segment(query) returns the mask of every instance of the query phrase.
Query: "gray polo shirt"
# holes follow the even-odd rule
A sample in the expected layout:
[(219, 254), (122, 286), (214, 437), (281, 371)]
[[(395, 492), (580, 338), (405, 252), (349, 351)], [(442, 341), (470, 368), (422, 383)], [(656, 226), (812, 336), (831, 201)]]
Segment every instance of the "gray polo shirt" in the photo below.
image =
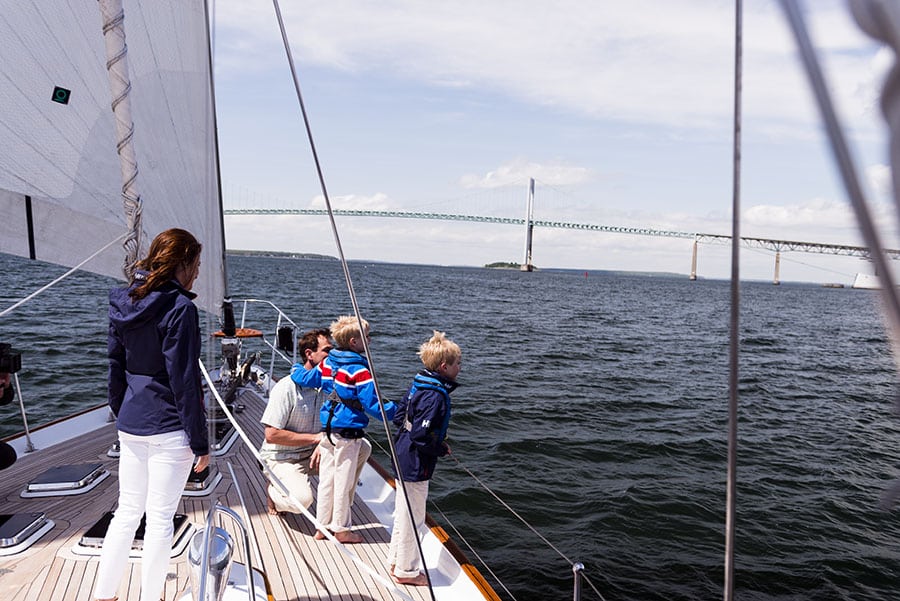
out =
[[(272, 388), (267, 406), (260, 421), (265, 425), (280, 429), (301, 433), (317, 433), (321, 431), (321, 422), (319, 414), (323, 396), (318, 389), (302, 388), (291, 380), (290, 376), (285, 376)], [(313, 445), (297, 447), (263, 442), (260, 451), (261, 457), (265, 460), (290, 461), (299, 461), (308, 459), (317, 445)]]

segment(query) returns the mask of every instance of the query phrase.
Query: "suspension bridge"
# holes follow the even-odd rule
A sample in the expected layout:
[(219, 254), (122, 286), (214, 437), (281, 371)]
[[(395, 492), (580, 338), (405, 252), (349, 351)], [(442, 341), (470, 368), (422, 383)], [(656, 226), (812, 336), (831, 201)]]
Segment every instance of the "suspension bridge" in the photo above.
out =
[[(526, 217), (519, 218), (504, 216), (479, 215), (418, 210), (407, 211), (393, 210), (334, 209), (332, 214), (339, 216), (472, 222), (510, 225), (524, 227), (526, 231), (525, 257), (521, 267), (523, 271), (530, 271), (534, 268), (531, 261), (532, 229), (537, 228), (552, 228), (620, 234), (687, 239), (693, 240), (693, 247), (690, 279), (696, 279), (698, 244), (731, 245), (732, 237), (727, 235), (648, 228), (619, 226), (533, 218), (534, 180), (529, 183)], [(773, 283), (778, 284), (780, 280), (780, 260), (782, 252), (798, 252), (855, 257), (870, 259), (870, 252), (868, 247), (753, 237), (740, 237), (742, 247), (761, 249), (774, 253), (775, 261)], [(327, 209), (279, 207), (225, 207), (224, 215), (278, 215), (319, 216), (328, 215)], [(885, 254), (889, 259), (900, 260), (900, 249), (885, 249)]]

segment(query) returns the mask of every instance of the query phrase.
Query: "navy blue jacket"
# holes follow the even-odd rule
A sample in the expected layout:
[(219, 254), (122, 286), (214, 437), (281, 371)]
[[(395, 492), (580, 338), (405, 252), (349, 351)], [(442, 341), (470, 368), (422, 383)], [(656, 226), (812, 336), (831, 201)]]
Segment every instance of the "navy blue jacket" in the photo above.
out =
[[(209, 454), (206, 418), (198, 361), (202, 350), (198, 311), (192, 300), (196, 296), (184, 289), (175, 281), (171, 281), (136, 302), (127, 294), (131, 288), (116, 288), (109, 292), (109, 322), (108, 345), (109, 369), (109, 405), (117, 417), (118, 430), (134, 435), (145, 436), (183, 430), (188, 434), (190, 447), (196, 456)], [(146, 272), (137, 272), (136, 285), (146, 276)]]
[(445, 379), (435, 372), (424, 370), (415, 376), (410, 389), (401, 401), (393, 421), (397, 427), (394, 438), (400, 473), (404, 481), (414, 482), (428, 480), (432, 477), (438, 457), (448, 454), (448, 448), (444, 443), (447, 433), (451, 412), (450, 393), (457, 387), (456, 383)]

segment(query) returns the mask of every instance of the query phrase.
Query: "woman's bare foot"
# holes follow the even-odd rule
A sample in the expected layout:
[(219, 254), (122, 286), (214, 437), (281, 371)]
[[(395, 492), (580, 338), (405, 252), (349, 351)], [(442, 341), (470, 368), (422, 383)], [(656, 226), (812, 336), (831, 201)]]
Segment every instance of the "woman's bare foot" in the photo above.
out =
[(399, 584), (414, 586), (426, 586), (428, 583), (427, 578), (425, 574), (420, 572), (417, 576), (409, 578), (395, 576), (392, 571), (391, 576), (394, 581)]
[(348, 530), (346, 531), (342, 531), (335, 533), (335, 538), (340, 542), (345, 544), (349, 544), (362, 543), (364, 539), (361, 535), (352, 531)]

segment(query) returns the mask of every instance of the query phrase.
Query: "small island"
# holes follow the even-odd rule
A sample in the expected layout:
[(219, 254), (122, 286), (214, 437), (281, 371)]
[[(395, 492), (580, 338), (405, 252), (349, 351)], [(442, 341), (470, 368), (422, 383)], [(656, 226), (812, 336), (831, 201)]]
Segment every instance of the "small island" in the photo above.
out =
[[(489, 264), (484, 265), (484, 268), (491, 269), (503, 269), (518, 270), (522, 270), (522, 264), (513, 262), (494, 262)], [(532, 265), (532, 270), (537, 270), (537, 268)]]

